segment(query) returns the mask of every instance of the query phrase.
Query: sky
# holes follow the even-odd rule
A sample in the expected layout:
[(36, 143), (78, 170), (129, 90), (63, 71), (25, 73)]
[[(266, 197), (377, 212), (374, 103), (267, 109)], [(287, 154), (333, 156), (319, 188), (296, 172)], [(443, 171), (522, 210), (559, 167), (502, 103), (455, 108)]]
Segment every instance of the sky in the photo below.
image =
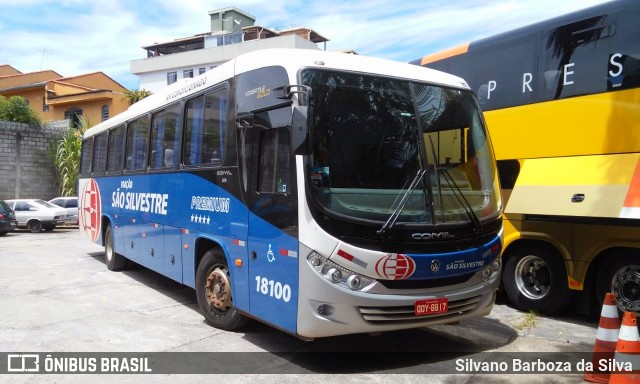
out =
[(106, 0), (0, 0), (0, 64), (7, 64), (24, 73), (50, 69), (65, 77), (101, 71), (129, 89), (139, 89), (138, 77), (130, 72), (130, 61), (146, 58), (146, 51), (141, 47), (211, 31), (208, 11), (233, 6), (254, 16), (257, 24), (277, 31), (294, 27), (308, 27), (329, 39), (326, 50), (354, 50), (359, 54), (407, 62), (438, 51), (608, 1), (604, 0), (302, 0), (209, 0)]

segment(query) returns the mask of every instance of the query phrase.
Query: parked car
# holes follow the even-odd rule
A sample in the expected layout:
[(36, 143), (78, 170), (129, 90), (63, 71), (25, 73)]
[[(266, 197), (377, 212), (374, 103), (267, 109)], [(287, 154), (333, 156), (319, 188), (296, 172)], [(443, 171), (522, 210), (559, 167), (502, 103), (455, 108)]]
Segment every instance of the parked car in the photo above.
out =
[(5, 201), (15, 213), (19, 228), (26, 228), (33, 233), (38, 233), (44, 230), (48, 232), (54, 230), (56, 226), (65, 222), (67, 216), (65, 210), (55, 205), (43, 200), (37, 199), (15, 199)]
[(17, 228), (17, 222), (16, 217), (14, 211), (10, 207), (5, 201), (0, 200), (0, 236), (3, 236)]
[(56, 197), (48, 202), (65, 209), (67, 216), (67, 222), (69, 223), (78, 224), (78, 197)]

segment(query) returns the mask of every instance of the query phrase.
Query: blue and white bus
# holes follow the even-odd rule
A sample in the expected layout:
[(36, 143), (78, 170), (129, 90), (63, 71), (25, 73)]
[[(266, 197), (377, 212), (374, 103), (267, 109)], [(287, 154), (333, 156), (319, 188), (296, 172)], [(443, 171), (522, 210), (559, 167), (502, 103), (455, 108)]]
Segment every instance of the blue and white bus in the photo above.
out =
[(501, 269), (502, 202), (493, 151), (476, 97), (461, 78), (418, 66), (353, 55), (311, 50), (265, 50), (243, 55), (200, 76), (178, 82), (133, 105), (129, 109), (84, 133), (79, 187), (81, 231), (92, 241), (104, 245), (106, 264), (109, 270), (123, 270), (129, 259), (194, 289), (202, 312), (209, 324), (228, 331), (240, 328), (251, 317), (304, 339), (355, 333), (373, 333), (448, 323), (491, 313)]

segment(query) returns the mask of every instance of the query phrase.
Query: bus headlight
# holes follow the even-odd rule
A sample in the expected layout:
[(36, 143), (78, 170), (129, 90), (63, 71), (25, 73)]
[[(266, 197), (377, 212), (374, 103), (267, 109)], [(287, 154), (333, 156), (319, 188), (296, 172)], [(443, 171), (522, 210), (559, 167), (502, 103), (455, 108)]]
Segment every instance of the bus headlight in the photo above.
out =
[(307, 260), (314, 270), (327, 280), (333, 283), (355, 291), (360, 291), (366, 288), (370, 285), (375, 282), (375, 280), (361, 275), (349, 270), (330, 261), (316, 252), (312, 252), (307, 258)]
[(483, 279), (485, 281), (489, 280), (493, 278), (500, 273), (501, 267), (502, 265), (501, 260), (501, 256), (497, 256), (488, 266), (484, 267), (482, 271)]

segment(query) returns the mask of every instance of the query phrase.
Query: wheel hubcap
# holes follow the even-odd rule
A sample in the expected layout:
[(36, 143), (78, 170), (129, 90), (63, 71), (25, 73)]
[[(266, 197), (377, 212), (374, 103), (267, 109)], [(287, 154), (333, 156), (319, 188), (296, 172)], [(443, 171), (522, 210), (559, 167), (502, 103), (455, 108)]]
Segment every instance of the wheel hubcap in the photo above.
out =
[(615, 295), (618, 307), (623, 311), (627, 311), (640, 312), (640, 266), (626, 266), (615, 272), (612, 284), (612, 291)]
[(113, 249), (111, 245), (111, 238), (107, 239), (107, 243), (106, 247), (105, 252), (107, 258), (110, 262), (113, 257)]
[(543, 260), (536, 256), (530, 255), (521, 259), (516, 266), (515, 271), (515, 282), (520, 292), (529, 299), (537, 300), (541, 299), (547, 295), (549, 291), (551, 283), (549, 268)]
[(221, 311), (228, 311), (231, 307), (231, 290), (228, 272), (227, 268), (219, 267), (209, 273), (206, 281), (205, 290), (205, 294), (210, 306)]

